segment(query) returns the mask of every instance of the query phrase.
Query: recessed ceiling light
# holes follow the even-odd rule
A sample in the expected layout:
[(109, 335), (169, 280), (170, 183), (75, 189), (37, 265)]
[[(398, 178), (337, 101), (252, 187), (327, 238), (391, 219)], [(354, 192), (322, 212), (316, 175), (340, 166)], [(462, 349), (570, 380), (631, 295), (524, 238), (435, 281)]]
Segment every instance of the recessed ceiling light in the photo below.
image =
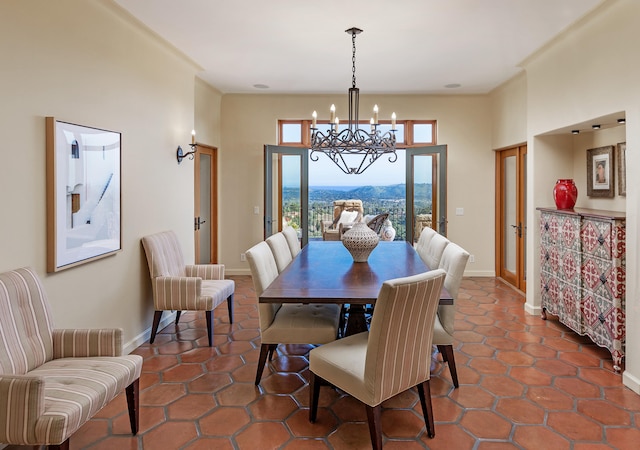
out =
[(264, 84), (254, 84), (253, 87), (259, 89), (268, 89), (269, 87), (268, 85)]
[(592, 128), (597, 130), (598, 129), (602, 128), (601, 127), (599, 124), (596, 124), (592, 125)]
[(574, 134), (579, 134), (580, 130), (574, 129), (576, 130), (572, 130), (571, 133)]
[(620, 118), (622, 119), (617, 119), (617, 122), (620, 124), (624, 124), (626, 123), (626, 119), (624, 118)]
[(454, 88), (458, 88), (461, 87), (461, 84), (457, 83), (451, 83), (444, 86), (446, 88), (450, 88), (450, 89)]

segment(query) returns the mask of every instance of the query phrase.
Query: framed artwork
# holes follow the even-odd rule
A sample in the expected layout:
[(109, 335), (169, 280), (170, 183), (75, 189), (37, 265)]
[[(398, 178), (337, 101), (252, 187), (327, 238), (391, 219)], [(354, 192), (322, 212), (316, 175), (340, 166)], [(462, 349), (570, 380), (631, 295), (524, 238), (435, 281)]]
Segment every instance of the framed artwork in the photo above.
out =
[(59, 121), (52, 117), (46, 117), (47, 212), (47, 272), (56, 272), (114, 254), (121, 250), (121, 133)]
[(590, 197), (613, 197), (614, 195), (614, 147), (612, 146), (605, 146), (587, 150), (587, 195)]
[(616, 157), (615, 157), (617, 164), (618, 190), (618, 195), (622, 196), (626, 196), (626, 142), (622, 142), (617, 144), (616, 149)]

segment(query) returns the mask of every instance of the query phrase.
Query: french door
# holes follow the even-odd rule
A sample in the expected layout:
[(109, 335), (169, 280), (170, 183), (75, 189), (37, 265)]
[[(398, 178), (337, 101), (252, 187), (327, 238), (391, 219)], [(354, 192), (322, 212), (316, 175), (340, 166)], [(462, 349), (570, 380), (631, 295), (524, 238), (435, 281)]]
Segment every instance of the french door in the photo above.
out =
[(526, 239), (527, 235), (526, 222), (526, 196), (527, 150), (526, 145), (516, 147), (496, 152), (496, 274), (501, 278), (521, 291), (526, 292)]
[[(308, 148), (265, 145), (264, 162), (264, 192), (265, 196), (264, 233), (265, 238), (281, 230), (287, 225), (291, 225), (300, 231), (301, 245), (306, 245), (309, 238), (309, 152)], [(446, 167), (447, 149), (446, 145), (405, 148), (397, 150), (404, 153), (405, 166), (406, 200), (404, 211), (394, 219), (393, 225), (396, 229), (396, 236), (403, 236), (408, 242), (416, 242), (423, 227), (428, 226), (445, 235), (447, 222), (446, 215)], [(365, 185), (369, 185), (365, 173), (361, 176)], [(382, 159), (375, 164), (385, 164)]]
[(264, 238), (270, 236), (281, 230), (289, 224), (300, 231), (302, 247), (308, 242), (308, 179), (309, 157), (307, 148), (265, 145), (264, 159), (264, 180), (265, 184), (264, 193)]
[(407, 242), (417, 243), (422, 227), (429, 227), (446, 236), (447, 226), (446, 186), (447, 182), (446, 170), (447, 162), (447, 145), (438, 145), (434, 146), (406, 148), (406, 223), (414, 226), (407, 226), (406, 237)]
[(195, 260), (197, 264), (204, 264), (217, 263), (217, 235), (216, 231), (217, 217), (217, 148), (198, 143), (194, 163), (195, 177), (194, 196), (195, 200), (194, 217)]

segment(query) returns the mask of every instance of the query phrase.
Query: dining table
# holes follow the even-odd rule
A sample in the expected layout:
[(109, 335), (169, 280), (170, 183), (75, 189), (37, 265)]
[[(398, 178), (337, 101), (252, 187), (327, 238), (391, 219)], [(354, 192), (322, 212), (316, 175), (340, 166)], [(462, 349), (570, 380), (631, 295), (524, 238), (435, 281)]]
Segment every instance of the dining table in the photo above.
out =
[[(259, 297), (259, 303), (329, 303), (349, 305), (349, 313), (346, 325), (345, 335), (350, 335), (367, 329), (365, 314), (365, 305), (374, 305), (381, 287), (384, 281), (423, 273), (430, 270), (422, 260), (412, 245), (406, 241), (380, 241), (370, 255), (366, 262), (354, 262), (352, 256), (340, 241), (310, 241), (264, 291)], [(439, 301), (441, 305), (453, 304), (453, 297), (443, 287)]]

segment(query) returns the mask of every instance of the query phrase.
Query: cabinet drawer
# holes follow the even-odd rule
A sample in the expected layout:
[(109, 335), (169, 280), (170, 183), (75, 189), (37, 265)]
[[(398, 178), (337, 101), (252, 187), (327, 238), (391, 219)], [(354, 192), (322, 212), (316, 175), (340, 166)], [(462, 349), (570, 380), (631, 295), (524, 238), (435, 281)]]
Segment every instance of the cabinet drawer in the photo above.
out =
[(626, 279), (626, 268), (619, 259), (612, 260), (608, 260), (585, 254), (583, 258), (580, 275), (581, 279), (581, 284), (583, 288), (591, 291), (596, 295), (609, 299), (621, 299), (625, 298)]
[(580, 232), (580, 236), (582, 251), (586, 254), (595, 256), (609, 260), (617, 258), (623, 258), (625, 253), (625, 244), (626, 230), (624, 222), (618, 221), (607, 221), (590, 218), (584, 220)]
[(587, 290), (582, 290), (582, 300), (580, 304), (580, 311), (583, 330), (596, 344), (607, 348), (612, 351), (615, 349), (624, 350), (625, 334), (625, 318), (624, 303), (619, 300), (612, 301), (594, 294)]
[(561, 214), (542, 213), (540, 222), (541, 234), (541, 242), (561, 246), (576, 251), (580, 251), (580, 218), (576, 216)]

